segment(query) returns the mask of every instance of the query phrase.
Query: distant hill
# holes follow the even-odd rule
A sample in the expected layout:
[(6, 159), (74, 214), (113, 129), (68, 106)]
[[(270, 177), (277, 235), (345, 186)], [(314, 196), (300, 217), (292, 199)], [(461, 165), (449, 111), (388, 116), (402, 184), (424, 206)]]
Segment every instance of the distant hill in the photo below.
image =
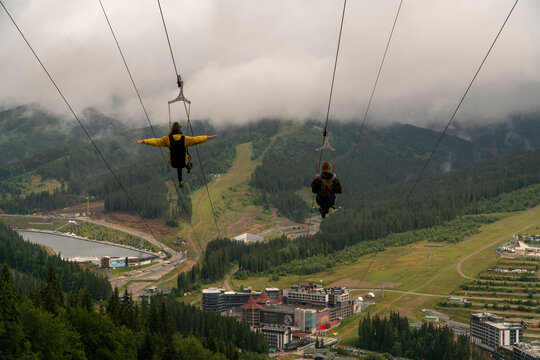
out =
[[(53, 179), (65, 185), (64, 194), (91, 194), (96, 199), (105, 199), (111, 210), (134, 212), (122, 190), (75, 121), (70, 123), (25, 107), (0, 112), (0, 152), (7, 154), (0, 159), (0, 192), (10, 195), (0, 201), (0, 207), (21, 212), (47, 210), (56, 203), (48, 198), (48, 194), (36, 195), (31, 199), (24, 200), (29, 194), (16, 186), (22, 174), (39, 176), (42, 180)], [(281, 214), (301, 222), (309, 206), (300, 193), (307, 188), (316, 170), (314, 149), (322, 143), (321, 124), (313, 121), (296, 127), (294, 132), (281, 133), (283, 123), (276, 120), (264, 120), (245, 126), (229, 126), (223, 129), (216, 129), (208, 123), (197, 121), (193, 123), (195, 134), (219, 133), (219, 138), (198, 147), (203, 165), (199, 164), (195, 149), (190, 150), (196, 166), (189, 177), (189, 186), (182, 191), (187, 195), (203, 185), (201, 166), (207, 175), (227, 172), (236, 156), (236, 145), (252, 141), (254, 157), (262, 156), (261, 163), (252, 174), (251, 185), (260, 191), (261, 197), (253, 199), (257, 204), (277, 207)], [(330, 142), (337, 149), (335, 169), (347, 193), (340, 201), (343, 206), (357, 207), (375, 196), (386, 199), (388, 191), (403, 192), (397, 184), (415, 180), (439, 137), (439, 132), (410, 125), (395, 125), (384, 128), (365, 128), (360, 137), (360, 122), (343, 124), (332, 120), (329, 125)], [(163, 160), (169, 155), (167, 150), (134, 145), (134, 139), (154, 137), (149, 128), (134, 129), (115, 119), (108, 118), (95, 111), (89, 110), (84, 113), (84, 123), (99, 148), (133, 198), (140, 199), (139, 207), (144, 207), (148, 202), (157, 201), (145, 214), (149, 217), (165, 217), (169, 206), (165, 196), (166, 189), (155, 182), (165, 183), (171, 179), (171, 173)], [(500, 158), (523, 151), (539, 148), (540, 127), (536, 114), (515, 117), (497, 126), (456, 127), (446, 136), (434, 155), (425, 175), (445, 174), (486, 160)], [(154, 126), (157, 135), (167, 134), (168, 129), (162, 126)], [(325, 152), (323, 160), (332, 160), (331, 153)], [(39, 197), (50, 206), (46, 210), (40, 203)]]
[(506, 121), (491, 125), (468, 125), (468, 126), (457, 124), (454, 129), (449, 132), (455, 135), (465, 137), (475, 144), (477, 154), (477, 160), (482, 160), (488, 158), (498, 157), (539, 149), (540, 147), (540, 112), (534, 112), (527, 114), (522, 114), (514, 115)]

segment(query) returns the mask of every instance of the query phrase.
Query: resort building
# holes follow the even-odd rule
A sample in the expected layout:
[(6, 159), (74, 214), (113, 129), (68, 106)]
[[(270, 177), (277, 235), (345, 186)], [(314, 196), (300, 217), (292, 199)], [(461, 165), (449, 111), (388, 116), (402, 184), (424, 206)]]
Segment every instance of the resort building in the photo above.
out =
[(509, 323), (504, 321), (504, 318), (493, 315), (489, 313), (470, 314), (470, 342), (494, 354), (498, 352), (499, 347), (506, 346), (511, 346), (522, 341), (523, 335), (523, 328), (518, 324)]

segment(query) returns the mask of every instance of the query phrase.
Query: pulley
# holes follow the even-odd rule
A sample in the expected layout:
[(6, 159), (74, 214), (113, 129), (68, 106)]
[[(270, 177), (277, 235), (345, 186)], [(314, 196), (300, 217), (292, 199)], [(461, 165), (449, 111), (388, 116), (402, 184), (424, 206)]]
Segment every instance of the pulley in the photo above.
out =
[[(325, 150), (329, 150), (333, 152), (332, 172), (334, 172), (335, 162), (336, 150), (329, 144), (327, 127), (325, 125), (323, 132), (324, 141), (322, 146), (316, 149), (315, 150), (316, 170), (316, 172), (319, 172), (319, 165), (317, 157), (317, 153)], [(322, 158), (322, 154), (321, 152), (321, 156)]]

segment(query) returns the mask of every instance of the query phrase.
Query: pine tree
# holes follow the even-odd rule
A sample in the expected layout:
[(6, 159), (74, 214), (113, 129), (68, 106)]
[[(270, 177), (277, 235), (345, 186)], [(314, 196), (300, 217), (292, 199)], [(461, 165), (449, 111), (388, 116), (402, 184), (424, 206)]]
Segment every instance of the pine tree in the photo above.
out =
[(157, 309), (156, 301), (151, 300), (153, 301), (150, 301), (150, 305), (147, 319), (146, 323), (150, 333), (153, 334), (157, 333), (159, 329), (159, 320)]
[(81, 307), (89, 312), (94, 311), (94, 305), (88, 289), (88, 286), (86, 286), (82, 295), (81, 300)]
[(80, 306), (79, 292), (75, 291), (71, 291), (73, 292), (70, 292), (67, 299), (67, 303), (68, 309), (71, 309)]
[(16, 305), (17, 303), (17, 299), (13, 290), (12, 279), (8, 266), (4, 262), (0, 276), (0, 358), (5, 359), (16, 359), (23, 346), (23, 333), (22, 326), (19, 319), (19, 312)]
[(120, 321), (120, 315), (121, 311), (120, 306), (120, 301), (119, 297), (118, 288), (115, 287), (115, 288), (108, 303), (106, 310), (106, 312), (114, 322), (119, 323)]
[(54, 267), (54, 263), (51, 261), (49, 268), (48, 275), (46, 281), (46, 285), (40, 293), (40, 302), (43, 308), (47, 311), (57, 315), (60, 308), (64, 306), (64, 295), (61, 289), (60, 282), (56, 274)]

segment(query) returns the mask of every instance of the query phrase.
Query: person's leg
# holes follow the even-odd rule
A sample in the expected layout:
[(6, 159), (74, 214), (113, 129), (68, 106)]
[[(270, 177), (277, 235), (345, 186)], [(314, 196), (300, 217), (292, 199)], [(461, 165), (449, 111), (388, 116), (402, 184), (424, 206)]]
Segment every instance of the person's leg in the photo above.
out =
[(317, 205), (322, 206), (323, 201), (320, 195), (318, 193), (316, 196), (316, 201)]
[(177, 168), (177, 172), (178, 176), (179, 187), (183, 187), (182, 174), (182, 168)]
[(317, 203), (320, 207), (320, 212), (323, 219), (325, 218), (329, 211), (329, 209), (331, 206), (331, 204), (330, 199), (322, 199), (318, 193), (316, 198), (317, 202)]
[(318, 193), (316, 196), (316, 202), (318, 206), (319, 204), (319, 212), (324, 219), (324, 217), (325, 215), (323, 211), (323, 206), (322, 208), (323, 201), (320, 195)]

